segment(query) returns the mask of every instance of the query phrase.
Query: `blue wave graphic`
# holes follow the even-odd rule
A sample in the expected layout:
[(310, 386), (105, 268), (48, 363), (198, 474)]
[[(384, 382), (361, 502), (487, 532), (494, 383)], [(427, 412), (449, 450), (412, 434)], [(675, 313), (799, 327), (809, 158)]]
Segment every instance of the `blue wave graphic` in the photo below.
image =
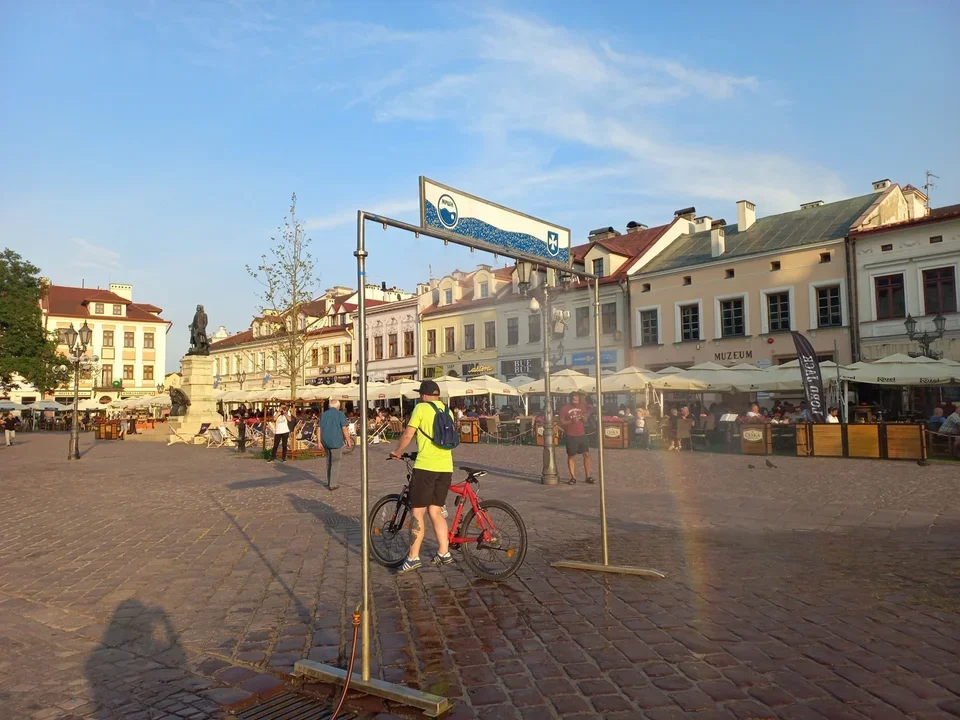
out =
[[(521, 252), (553, 261), (564, 263), (569, 263), (569, 248), (559, 248), (557, 255), (552, 255), (548, 252), (546, 243), (542, 240), (526, 233), (504, 231), (478, 219), (461, 216), (453, 232), (487, 242), (491, 244)], [(441, 223), (435, 206), (429, 201), (425, 201), (425, 217), (427, 226), (443, 230), (449, 229)]]

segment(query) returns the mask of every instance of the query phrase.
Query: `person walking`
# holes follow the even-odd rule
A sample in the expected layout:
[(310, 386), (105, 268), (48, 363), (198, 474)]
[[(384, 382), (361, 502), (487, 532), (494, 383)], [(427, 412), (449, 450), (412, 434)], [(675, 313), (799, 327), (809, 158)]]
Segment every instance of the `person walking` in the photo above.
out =
[(320, 417), (320, 441), (326, 455), (326, 471), (329, 491), (338, 489), (337, 479), (338, 477), (342, 450), (344, 446), (349, 450), (352, 446), (352, 441), (349, 430), (349, 423), (343, 412), (339, 409), (340, 401), (336, 399), (331, 399), (327, 410)]
[(443, 511), (453, 472), (453, 450), (460, 442), (452, 412), (439, 400), (440, 392), (438, 384), (432, 380), (423, 380), (418, 389), (421, 401), (416, 407), (395, 451), (389, 457), (397, 460), (416, 437), (418, 451), (410, 486), (410, 502), (412, 515), (410, 527), (410, 550), (399, 571), (403, 573), (414, 571), (422, 567), (419, 553), (425, 533), (425, 515), (429, 515), (439, 545), (438, 553), (431, 562), (436, 566), (454, 563), (449, 550), (448, 526)]
[(270, 459), (269, 457), (268, 462), (272, 462), (276, 459), (278, 447), (282, 447), (281, 462), (285, 462), (287, 453), (291, 419), (286, 405), (282, 403), (274, 419), (275, 427), (274, 442)]
[(571, 396), (571, 402), (563, 406), (560, 412), (559, 420), (564, 431), (568, 465), (570, 476), (569, 484), (576, 484), (576, 457), (580, 454), (583, 458), (584, 471), (587, 484), (593, 484), (594, 480), (591, 475), (591, 463), (585, 426), (590, 420), (590, 408), (583, 402), (581, 393), (575, 391)]
[(17, 418), (10, 412), (8, 412), (3, 424), (4, 428), (5, 442), (6, 446), (11, 446), (15, 438), (16, 434)]

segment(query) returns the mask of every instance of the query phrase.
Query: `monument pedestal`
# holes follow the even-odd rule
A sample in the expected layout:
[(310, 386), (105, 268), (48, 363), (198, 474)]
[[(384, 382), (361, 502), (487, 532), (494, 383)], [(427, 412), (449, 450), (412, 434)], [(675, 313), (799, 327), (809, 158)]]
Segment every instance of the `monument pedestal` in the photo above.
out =
[(210, 423), (213, 428), (223, 423), (223, 416), (217, 412), (213, 392), (214, 370), (214, 361), (211, 357), (203, 355), (186, 355), (181, 362), (181, 372), (182, 376), (181, 389), (190, 401), (184, 416), (168, 418), (170, 425), (182, 434), (196, 435), (203, 423)]

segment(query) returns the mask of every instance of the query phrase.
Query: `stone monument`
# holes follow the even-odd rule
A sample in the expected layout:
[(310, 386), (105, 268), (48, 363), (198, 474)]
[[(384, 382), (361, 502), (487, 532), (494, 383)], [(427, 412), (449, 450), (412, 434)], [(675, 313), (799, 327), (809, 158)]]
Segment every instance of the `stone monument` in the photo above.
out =
[(209, 423), (215, 427), (223, 422), (223, 417), (217, 411), (213, 393), (214, 367), (213, 359), (209, 357), (209, 340), (206, 332), (207, 316), (202, 305), (198, 305), (190, 329), (190, 348), (181, 362), (182, 381), (180, 391), (185, 398), (171, 398), (176, 401), (177, 410), (182, 415), (171, 415), (168, 421), (175, 429), (194, 435), (198, 432), (202, 424)]

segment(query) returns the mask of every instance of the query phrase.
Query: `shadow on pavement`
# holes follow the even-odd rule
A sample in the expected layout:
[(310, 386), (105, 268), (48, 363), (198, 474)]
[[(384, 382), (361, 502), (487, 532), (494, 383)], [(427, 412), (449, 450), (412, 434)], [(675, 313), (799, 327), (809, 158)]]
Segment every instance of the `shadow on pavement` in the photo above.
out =
[[(233, 490), (239, 490), (266, 487), (273, 487), (289, 483), (308, 480), (315, 483), (319, 482), (318, 477), (313, 473), (303, 468), (297, 467), (291, 463), (282, 463), (278, 461), (271, 465), (281, 474), (267, 477), (238, 481), (227, 484), (227, 488)], [(308, 461), (296, 461), (300, 462), (310, 462)]]
[[(470, 462), (467, 467), (477, 467), (485, 470), (492, 476), (513, 479), (518, 479), (537, 484), (541, 482), (541, 474), (533, 472), (524, 472), (511, 469), (498, 468), (481, 462)], [(459, 482), (462, 478), (455, 472), (454, 482)], [(458, 466), (457, 471), (461, 470)]]
[(342, 546), (353, 553), (359, 554), (361, 549), (361, 531), (359, 521), (354, 518), (343, 515), (334, 508), (314, 498), (307, 498), (291, 493), (287, 493), (292, 507), (296, 512), (313, 515), (324, 527), (329, 535)]
[[(137, 599), (128, 599), (118, 605), (98, 646), (88, 657), (85, 663), (85, 675), (92, 689), (93, 700), (98, 711), (109, 711), (120, 717), (151, 709), (141, 701), (153, 695), (144, 686), (152, 682), (158, 686), (185, 677), (186, 654), (167, 613), (159, 606), (147, 606)], [(136, 676), (131, 680), (122, 680), (132, 674)]]

